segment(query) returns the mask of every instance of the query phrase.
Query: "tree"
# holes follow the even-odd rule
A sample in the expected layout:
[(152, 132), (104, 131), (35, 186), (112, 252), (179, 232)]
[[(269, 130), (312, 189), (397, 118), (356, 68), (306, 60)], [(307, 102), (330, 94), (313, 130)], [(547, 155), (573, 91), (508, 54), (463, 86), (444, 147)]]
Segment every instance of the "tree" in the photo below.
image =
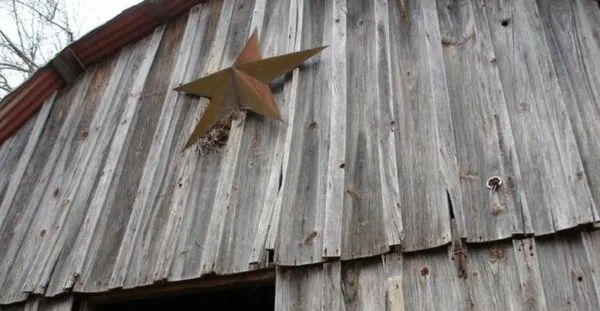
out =
[(0, 99), (15, 88), (21, 82), (32, 74), (59, 51), (74, 40), (74, 32), (71, 27), (71, 19), (65, 8), (65, 1), (57, 0), (0, 0)]

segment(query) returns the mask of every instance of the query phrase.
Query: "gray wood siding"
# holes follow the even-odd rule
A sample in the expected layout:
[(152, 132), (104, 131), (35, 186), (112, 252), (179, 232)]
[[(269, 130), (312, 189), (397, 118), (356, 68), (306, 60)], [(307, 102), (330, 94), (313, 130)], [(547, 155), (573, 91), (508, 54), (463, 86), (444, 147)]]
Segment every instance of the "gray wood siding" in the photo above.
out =
[[(221, 1), (203, 1), (185, 15), (88, 69), (78, 81), (47, 100), (39, 113), (0, 147), (0, 304), (21, 302), (31, 294), (53, 296), (66, 292), (98, 292), (201, 277), (208, 274), (224, 275), (264, 268), (274, 259), (278, 277), (277, 304), (313, 309), (384, 307), (388, 286), (392, 286), (388, 299), (409, 309), (477, 306), (485, 309), (529, 305), (542, 309), (568, 301), (581, 309), (598, 302), (598, 232), (585, 230), (578, 236), (555, 237), (556, 232), (599, 225), (600, 215), (600, 6), (592, 0), (553, 1), (413, 0), (291, 0)], [(270, 121), (248, 111), (233, 120), (226, 144), (212, 151), (196, 147), (181, 149), (209, 101), (174, 92), (176, 86), (230, 65), (254, 29), (258, 31), (264, 57), (325, 45), (330, 47), (271, 85), (285, 122)], [(463, 261), (452, 260), (452, 241), (462, 241), (470, 253), (468, 279), (455, 278)], [(553, 280), (573, 277), (569, 269), (592, 275), (566, 285)], [(484, 185), (490, 176), (501, 176), (504, 184), (495, 192)], [(497, 247), (510, 256), (490, 263), (489, 253)], [(525, 256), (525, 244), (535, 249), (534, 255)], [(422, 277), (424, 266), (436, 268)]]

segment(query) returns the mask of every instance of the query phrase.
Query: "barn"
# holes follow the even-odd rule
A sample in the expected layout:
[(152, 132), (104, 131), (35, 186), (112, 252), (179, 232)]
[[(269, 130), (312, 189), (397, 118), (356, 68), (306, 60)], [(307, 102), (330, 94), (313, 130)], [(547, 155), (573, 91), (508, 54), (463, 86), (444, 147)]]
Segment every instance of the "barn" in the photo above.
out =
[[(136, 309), (379, 310), (598, 310), (600, 303), (600, 4), (594, 0), (145, 0), (69, 46), (0, 103), (0, 310), (132, 310)], [(176, 91), (176, 87), (231, 66), (254, 31), (264, 58), (322, 46), (327, 48), (269, 85), (284, 121), (275, 121), (244, 109), (223, 119), (189, 148), (183, 148), (211, 100)]]

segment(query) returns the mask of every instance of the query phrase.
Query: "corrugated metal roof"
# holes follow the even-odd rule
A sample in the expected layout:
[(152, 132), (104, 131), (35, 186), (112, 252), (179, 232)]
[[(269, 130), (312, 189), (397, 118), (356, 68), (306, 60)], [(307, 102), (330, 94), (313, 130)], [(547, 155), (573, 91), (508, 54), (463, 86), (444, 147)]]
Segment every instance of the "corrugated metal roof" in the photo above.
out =
[[(209, 274), (232, 274), (266, 267), (272, 256), (280, 270), (295, 277), (279, 274), (278, 297), (296, 296), (279, 284), (326, 281), (333, 293), (357, 272), (357, 282), (381, 282), (382, 258), (402, 258), (401, 271), (413, 271), (402, 284), (406, 306), (417, 306), (424, 290), (437, 300), (427, 306), (455, 299), (456, 305), (469, 305), (468, 297), (519, 287), (529, 264), (517, 260), (518, 243), (535, 243), (538, 249), (562, 247), (561, 240), (539, 238), (598, 222), (600, 190), (599, 133), (600, 46), (599, 7), (591, 1), (461, 1), (255, 1), (239, 1), (202, 2), (181, 18), (88, 69), (77, 82), (46, 102), (39, 115), (1, 147), (0, 304), (22, 301), (31, 293), (51, 296), (65, 292), (101, 292), (116, 288), (132, 288), (160, 282), (193, 279)], [(181, 150), (208, 101), (173, 92), (175, 86), (230, 65), (254, 28), (257, 28), (265, 57), (323, 45), (332, 46), (272, 86), (285, 122), (272, 122), (250, 113), (233, 121), (226, 145), (212, 150), (200, 147)], [(469, 283), (448, 277), (458, 272), (447, 257), (448, 244), (461, 239), (469, 251), (469, 265), (487, 276), (490, 248), (501, 247), (509, 255), (511, 277), (494, 283)], [(443, 272), (435, 284), (425, 283), (417, 275), (423, 261)], [(496, 191), (485, 188), (488, 177), (500, 176), (504, 184)], [(367, 303), (368, 293), (357, 291), (348, 305)], [(588, 245), (569, 241), (572, 252), (591, 253)], [(549, 280), (545, 266), (532, 279)], [(496, 303), (528, 303), (503, 296), (506, 300)], [(312, 264), (298, 271), (284, 267)], [(458, 296), (452, 298), (443, 288), (451, 288)], [(558, 261), (546, 267), (569, 265)], [(305, 287), (307, 294), (320, 288)], [(588, 264), (599, 264), (591, 256)]]

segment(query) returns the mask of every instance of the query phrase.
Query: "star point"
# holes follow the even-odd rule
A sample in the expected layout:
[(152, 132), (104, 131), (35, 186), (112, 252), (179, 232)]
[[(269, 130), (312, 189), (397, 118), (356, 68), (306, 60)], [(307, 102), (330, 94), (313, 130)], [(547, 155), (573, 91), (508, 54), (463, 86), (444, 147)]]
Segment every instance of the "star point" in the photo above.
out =
[(325, 46), (263, 59), (260, 50), (257, 33), (254, 31), (231, 67), (219, 71), (180, 86), (174, 90), (208, 98), (210, 102), (186, 143), (184, 150), (193, 145), (216, 124), (222, 119), (228, 116), (235, 110), (240, 108), (247, 109), (271, 119), (282, 121), (281, 114), (271, 91), (269, 84), (278, 77), (290, 71), (327, 47)]

